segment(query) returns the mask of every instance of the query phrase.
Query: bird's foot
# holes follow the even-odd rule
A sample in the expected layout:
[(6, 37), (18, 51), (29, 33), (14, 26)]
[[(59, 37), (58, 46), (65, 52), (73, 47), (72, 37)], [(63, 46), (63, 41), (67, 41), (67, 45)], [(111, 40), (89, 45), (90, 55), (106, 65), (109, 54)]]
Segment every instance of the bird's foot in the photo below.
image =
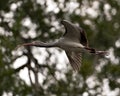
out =
[(108, 51), (96, 51), (95, 54), (98, 55), (104, 55), (108, 56), (109, 55)]
[(104, 55), (108, 56), (109, 54), (109, 52), (107, 51), (98, 51), (93, 48), (86, 47), (84, 48), (90, 52), (88, 53), (92, 53), (92, 54), (104, 56)]

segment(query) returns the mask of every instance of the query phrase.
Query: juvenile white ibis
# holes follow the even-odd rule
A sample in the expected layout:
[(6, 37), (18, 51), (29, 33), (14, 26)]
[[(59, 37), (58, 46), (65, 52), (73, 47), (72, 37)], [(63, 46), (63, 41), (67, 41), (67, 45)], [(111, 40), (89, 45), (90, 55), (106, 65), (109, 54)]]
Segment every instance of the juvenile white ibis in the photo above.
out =
[(65, 51), (70, 63), (74, 70), (79, 70), (81, 65), (81, 61), (82, 57), (81, 59), (82, 52), (87, 51), (90, 53), (92, 53), (98, 55), (103, 55), (107, 53), (104, 51), (97, 51), (94, 49), (89, 47), (88, 45), (88, 41), (85, 33), (83, 29), (74, 24), (71, 23), (71, 22), (64, 20), (60, 22), (64, 25), (66, 31), (62, 37), (57, 41), (50, 43), (44, 43), (40, 41), (37, 41), (29, 43), (22, 44), (22, 46), (29, 46), (44, 47), (48, 47), (46, 48), (53, 47), (58, 47), (64, 50), (65, 50)]

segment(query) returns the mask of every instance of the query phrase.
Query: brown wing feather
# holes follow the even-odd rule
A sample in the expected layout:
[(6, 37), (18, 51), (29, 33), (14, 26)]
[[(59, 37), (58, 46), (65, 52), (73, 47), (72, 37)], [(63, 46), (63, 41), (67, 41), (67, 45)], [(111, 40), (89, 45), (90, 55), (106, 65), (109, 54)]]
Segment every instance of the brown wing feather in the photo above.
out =
[(74, 51), (70, 52), (66, 51), (67, 56), (72, 67), (75, 71), (79, 71), (80, 70), (82, 58), (81, 59), (82, 54), (81, 53), (73, 52)]

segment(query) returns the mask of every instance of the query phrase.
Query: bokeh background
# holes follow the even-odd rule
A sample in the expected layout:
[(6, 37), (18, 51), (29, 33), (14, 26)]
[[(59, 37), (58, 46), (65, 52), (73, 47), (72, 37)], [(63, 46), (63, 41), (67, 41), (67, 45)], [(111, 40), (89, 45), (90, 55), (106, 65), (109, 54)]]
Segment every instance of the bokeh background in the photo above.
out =
[[(120, 34), (120, 0), (0, 0), (0, 96), (120, 96)], [(83, 57), (81, 69), (79, 72), (74, 72), (69, 63), (64, 51), (58, 48), (52, 48), (48, 49), (44, 48), (28, 47), (22, 47), (16, 50), (17, 45), (24, 43), (29, 42), (36, 40), (40, 40), (44, 42), (50, 42), (54, 41), (62, 36), (64, 32), (64, 26), (59, 22), (64, 19), (72, 22), (78, 24), (85, 30), (89, 41), (89, 45), (99, 50), (105, 50), (109, 51), (109, 56), (105, 57), (101, 57), (88, 54), (83, 54)]]

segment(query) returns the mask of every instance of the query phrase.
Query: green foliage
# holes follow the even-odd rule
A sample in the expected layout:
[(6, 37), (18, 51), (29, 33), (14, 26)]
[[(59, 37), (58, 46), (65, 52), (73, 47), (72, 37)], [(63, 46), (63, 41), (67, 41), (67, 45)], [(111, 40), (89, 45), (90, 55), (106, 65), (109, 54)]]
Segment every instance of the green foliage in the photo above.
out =
[[(14, 96), (58, 96), (83, 96), (86, 92), (90, 96), (95, 96), (99, 95), (103, 96), (104, 91), (103, 87), (104, 85), (104, 80), (108, 80), (109, 91), (113, 91), (120, 90), (120, 64), (119, 60), (120, 56), (120, 47), (115, 46), (116, 41), (120, 39), (120, 7), (119, 0), (75, 0), (72, 1), (68, 0), (4, 0), (0, 2), (0, 83), (0, 96), (6, 93), (7, 94), (11, 93)], [(111, 57), (107, 59), (103, 57), (94, 56), (89, 54), (84, 54), (83, 63), (79, 72), (75, 72), (69, 68), (70, 64), (69, 63), (66, 69), (59, 70), (57, 67), (59, 61), (56, 54), (48, 49), (45, 49), (45, 51), (42, 55), (42, 51), (37, 50), (37, 53), (33, 51), (36, 48), (32, 47), (21, 47), (17, 52), (15, 49), (18, 45), (26, 42), (30, 42), (36, 40), (40, 40), (45, 42), (48, 41), (52, 41), (59, 38), (63, 35), (64, 30), (62, 24), (59, 22), (64, 19), (66, 19), (74, 23), (78, 23), (86, 32), (89, 41), (89, 45), (100, 50), (108, 50), (112, 48), (114, 49)], [(26, 80), (22, 80), (19, 73), (25, 69), (27, 69), (28, 77), (30, 82), (26, 82)], [(28, 59), (24, 62), (22, 61), (18, 63), (18, 68), (14, 67), (16, 61), (24, 57)], [(44, 59), (43, 63), (41, 63), (41, 56), (38, 61), (36, 54), (40, 56), (43, 55)], [(91, 79), (92, 76), (92, 80), (90, 83), (86, 83)], [(117, 96), (119, 96), (120, 92), (116, 92)], [(61, 50), (57, 49), (57, 51), (61, 53)], [(93, 83), (92, 87), (88, 87)], [(109, 96), (109, 94), (105, 94), (105, 96)], [(39, 82), (39, 80), (40, 79), (43, 81)], [(116, 59), (118, 61), (116, 64)], [(98, 91), (102, 89), (103, 91)], [(52, 3), (48, 2), (51, 1)]]

